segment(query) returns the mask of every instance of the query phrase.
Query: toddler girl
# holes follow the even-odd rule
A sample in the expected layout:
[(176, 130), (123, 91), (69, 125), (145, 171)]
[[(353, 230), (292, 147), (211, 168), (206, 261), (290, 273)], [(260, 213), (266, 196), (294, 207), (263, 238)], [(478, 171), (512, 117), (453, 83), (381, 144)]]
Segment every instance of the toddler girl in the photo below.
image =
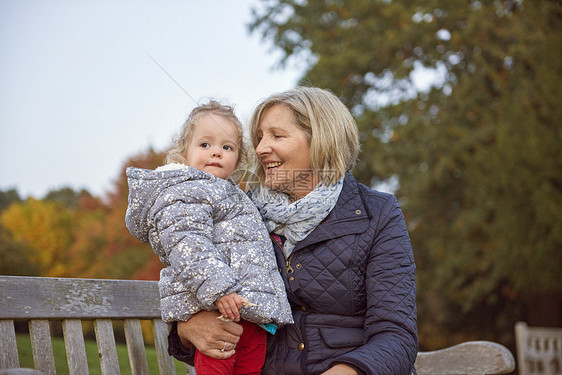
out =
[[(236, 347), (236, 353), (227, 360), (217, 360), (195, 352), (195, 366), (197, 374), (260, 374), (265, 357), (266, 329), (293, 322), (283, 282), (279, 274), (269, 234), (258, 211), (250, 200), (234, 182), (229, 179), (245, 154), (242, 125), (231, 107), (212, 101), (193, 110), (184, 125), (181, 133), (166, 156), (166, 165), (153, 170), (127, 168), (129, 188), (129, 204), (126, 215), (127, 229), (142, 242), (149, 242), (165, 267), (161, 271), (159, 285), (162, 318), (165, 322), (186, 321), (199, 311), (218, 309), (222, 317), (240, 322), (245, 330)], [(220, 351), (232, 350), (234, 344), (225, 342)]]

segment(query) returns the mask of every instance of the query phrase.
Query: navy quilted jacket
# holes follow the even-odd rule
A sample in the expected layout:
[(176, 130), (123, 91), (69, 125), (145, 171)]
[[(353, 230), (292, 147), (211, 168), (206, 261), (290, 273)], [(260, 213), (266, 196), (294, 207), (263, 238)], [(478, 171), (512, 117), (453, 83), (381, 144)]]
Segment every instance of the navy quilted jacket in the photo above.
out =
[[(415, 374), (414, 365), (418, 347), (416, 319), (415, 268), (413, 253), (402, 212), (395, 196), (371, 190), (360, 184), (348, 173), (336, 206), (318, 227), (296, 246), (291, 256), (286, 260), (278, 243), (274, 243), (278, 264), (286, 286), (288, 298), (292, 306), (295, 323), (281, 327), (275, 335), (269, 335), (268, 348), (263, 374), (272, 375), (320, 374), (336, 364), (343, 363), (350, 365), (360, 374), (395, 375)], [(175, 324), (169, 336), (169, 352), (179, 359), (192, 364), (194, 354), (180, 345)]]
[(337, 204), (325, 220), (305, 239), (297, 244), (289, 259), (285, 259), (279, 243), (273, 245), (293, 310), (295, 324), (282, 327), (274, 336), (269, 335), (268, 352), (263, 374), (319, 374), (338, 363), (349, 364), (361, 374), (387, 374), (406, 375), (415, 371), (413, 366), (418, 348), (416, 319), (415, 268), (413, 253), (402, 212), (394, 196), (372, 190), (358, 183), (348, 172)]

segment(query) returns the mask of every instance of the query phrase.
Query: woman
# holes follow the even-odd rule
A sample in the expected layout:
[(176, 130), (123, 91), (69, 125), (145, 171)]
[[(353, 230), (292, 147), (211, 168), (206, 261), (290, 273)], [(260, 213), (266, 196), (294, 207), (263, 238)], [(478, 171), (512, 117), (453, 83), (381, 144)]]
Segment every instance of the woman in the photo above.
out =
[[(403, 215), (395, 196), (372, 190), (356, 182), (350, 173), (359, 151), (358, 132), (352, 116), (340, 100), (328, 91), (316, 88), (299, 87), (267, 98), (255, 109), (251, 122), (251, 137), (260, 163), (256, 171), (259, 183), (249, 194), (260, 211), (271, 234), (278, 262), (292, 307), (295, 324), (285, 326), (269, 337), (264, 374), (408, 374), (413, 372), (417, 349), (415, 290), (415, 263)], [(233, 352), (241, 331), (237, 323), (217, 321), (217, 312), (201, 312), (189, 320), (173, 326), (170, 336), (170, 352), (179, 359), (189, 360), (191, 344), (207, 355), (217, 358), (228, 358)]]

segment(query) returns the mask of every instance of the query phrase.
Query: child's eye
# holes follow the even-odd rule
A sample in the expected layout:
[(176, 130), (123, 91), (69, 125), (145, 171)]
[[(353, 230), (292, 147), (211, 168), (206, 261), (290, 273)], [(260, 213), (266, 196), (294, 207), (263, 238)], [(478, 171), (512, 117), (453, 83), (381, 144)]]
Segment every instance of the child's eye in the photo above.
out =
[(205, 148), (209, 148), (210, 146), (210, 144), (208, 143), (204, 142), (200, 144), (200, 147)]
[(233, 151), (234, 150), (232, 146), (228, 145), (224, 145), (223, 148), (225, 150)]

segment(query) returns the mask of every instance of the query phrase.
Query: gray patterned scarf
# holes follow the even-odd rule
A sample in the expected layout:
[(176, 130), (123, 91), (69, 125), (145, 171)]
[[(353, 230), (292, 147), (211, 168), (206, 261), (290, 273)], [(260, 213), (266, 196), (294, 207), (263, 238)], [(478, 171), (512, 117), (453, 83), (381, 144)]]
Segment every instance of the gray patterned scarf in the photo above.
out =
[(262, 186), (248, 193), (264, 219), (265, 224), (269, 232), (281, 235), (286, 238), (283, 250), (286, 256), (289, 257), (293, 250), (296, 244), (308, 236), (332, 210), (338, 200), (343, 184), (343, 178), (337, 182), (327, 186), (322, 183), (318, 184), (315, 189), (304, 197), (292, 203), (290, 201), (288, 195), (278, 192)]

